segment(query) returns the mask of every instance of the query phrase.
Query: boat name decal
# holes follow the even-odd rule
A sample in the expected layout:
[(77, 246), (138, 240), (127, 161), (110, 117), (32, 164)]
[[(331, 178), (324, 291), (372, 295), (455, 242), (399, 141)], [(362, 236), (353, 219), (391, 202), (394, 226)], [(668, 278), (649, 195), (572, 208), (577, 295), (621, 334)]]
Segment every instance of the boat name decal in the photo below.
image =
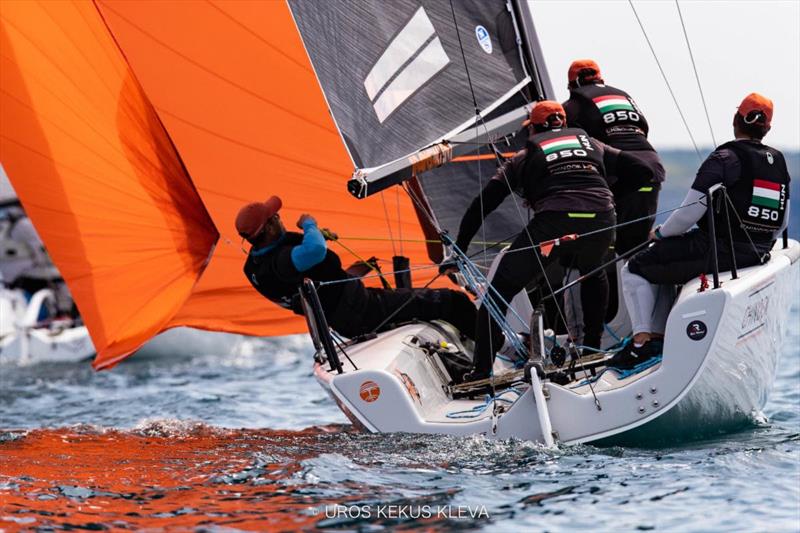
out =
[(756, 301), (751, 303), (746, 307), (741, 324), (740, 332), (749, 332), (763, 325), (766, 321), (770, 298), (767, 294)]
[(395, 373), (401, 381), (411, 396), (415, 399), (421, 404), (421, 398), (418, 390), (415, 385), (413, 381), (408, 374), (395, 370)]

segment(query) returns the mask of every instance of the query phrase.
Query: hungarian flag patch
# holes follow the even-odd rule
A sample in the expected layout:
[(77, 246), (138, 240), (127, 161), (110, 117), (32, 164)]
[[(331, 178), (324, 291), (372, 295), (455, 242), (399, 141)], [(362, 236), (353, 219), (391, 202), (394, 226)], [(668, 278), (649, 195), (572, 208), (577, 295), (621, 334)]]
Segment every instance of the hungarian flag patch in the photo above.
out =
[(756, 179), (754, 183), (751, 204), (775, 209), (779, 208), (780, 192), (780, 184), (768, 181)]

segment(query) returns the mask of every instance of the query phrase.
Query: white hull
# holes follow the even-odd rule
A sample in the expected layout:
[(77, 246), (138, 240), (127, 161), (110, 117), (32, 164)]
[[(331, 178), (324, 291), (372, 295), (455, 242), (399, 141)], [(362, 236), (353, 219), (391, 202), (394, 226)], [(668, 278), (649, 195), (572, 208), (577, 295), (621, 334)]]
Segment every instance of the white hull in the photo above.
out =
[[(46, 327), (37, 327), (40, 309), (53, 294), (50, 290), (44, 289), (36, 293), (28, 303), (21, 291), (0, 289), (0, 364), (74, 363), (92, 358), (95, 354), (95, 349), (86, 327), (70, 321), (57, 321)], [(246, 336), (181, 327), (169, 330), (155, 337), (136, 352), (135, 357), (188, 357), (200, 355), (235, 355), (253, 349)]]
[(95, 350), (85, 326), (75, 324), (72, 320), (57, 320), (45, 327), (41, 327), (38, 322), (40, 312), (47, 302), (54, 299), (53, 292), (48, 289), (43, 289), (37, 292), (27, 301), (22, 291), (0, 288), (0, 362), (6, 363), (27, 364), (42, 362), (74, 362), (84, 360), (94, 356)]
[(242, 335), (202, 330), (185, 327), (178, 327), (166, 331), (151, 339), (133, 355), (137, 358), (188, 357), (210, 355), (226, 356), (239, 354), (248, 349), (250, 337)]
[[(342, 356), (343, 374), (339, 374), (318, 363), (315, 367), (315, 377), (350, 418), (369, 431), (431, 433), (458, 435), (483, 434), (499, 438), (516, 438), (541, 442), (549, 441), (542, 429), (550, 424), (556, 441), (569, 444), (592, 441), (625, 433), (669, 413), (667, 431), (701, 432), (709, 426), (722, 425), (751, 416), (764, 406), (775, 376), (778, 360), (788, 325), (788, 315), (796, 293), (800, 244), (791, 240), (789, 250), (776, 248), (768, 265), (742, 269), (735, 281), (726, 273), (721, 274), (722, 288), (698, 292), (699, 279), (684, 285), (668, 319), (663, 358), (658, 364), (626, 377), (608, 369), (593, 384), (594, 393), (580, 378), (564, 386), (546, 381), (540, 387), (523, 382), (516, 389), (497, 394), (505, 411), (494, 413), (491, 405), (480, 413), (484, 400), (453, 399), (444, 388), (445, 383), (436, 367), (436, 356), (426, 355), (413, 338), (459, 342), (438, 326), (427, 324), (410, 324), (382, 334), (377, 338), (345, 348), (358, 371)], [(500, 362), (495, 367), (496, 376), (504, 370)]]

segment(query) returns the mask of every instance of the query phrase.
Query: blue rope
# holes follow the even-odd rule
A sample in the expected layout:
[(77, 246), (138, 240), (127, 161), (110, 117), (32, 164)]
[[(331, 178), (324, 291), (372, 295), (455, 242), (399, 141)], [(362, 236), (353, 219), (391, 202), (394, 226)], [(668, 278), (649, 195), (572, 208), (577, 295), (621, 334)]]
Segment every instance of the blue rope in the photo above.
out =
[[(516, 399), (514, 401), (500, 397), (492, 398), (490, 395), (486, 395), (483, 404), (477, 405), (470, 409), (448, 413), (446, 415), (447, 418), (456, 419), (463, 419), (476, 418), (482, 414), (493, 402), (504, 402), (508, 404), (513, 404)], [(521, 392), (515, 388), (511, 388), (501, 393), (513, 392), (517, 394), (517, 397), (521, 396)]]
[(582, 345), (578, 345), (577, 348), (587, 351), (595, 353), (616, 353), (620, 351), (626, 347), (628, 339), (630, 338), (626, 337), (619, 342), (607, 349), (599, 349)]
[(516, 358), (512, 359), (513, 358), (500, 354), (496, 354), (496, 358), (504, 361), (508, 363), (513, 364), (515, 369), (519, 369), (525, 367), (526, 360), (520, 358)]
[(618, 342), (622, 341), (621, 340), (620, 338), (616, 333), (616, 332), (611, 329), (608, 325), (609, 324), (604, 324), (604, 327), (607, 332)]
[(464, 276), (468, 286), (480, 297), (482, 305), (486, 306), (487, 310), (509, 340), (517, 353), (523, 358), (527, 358), (527, 351), (515, 332), (505, 319), (505, 315), (500, 309), (500, 305), (495, 298), (505, 305), (521, 323), (525, 322), (491, 284), (472, 261), (452, 241), (449, 236), (444, 235), (443, 240), (450, 245), (454, 253), (456, 265)]
[(587, 379), (576, 385), (569, 388), (572, 389), (577, 388), (591, 383), (595, 383), (607, 370), (614, 370), (618, 374), (617, 378), (621, 380), (641, 372), (657, 364), (662, 360), (662, 356), (659, 355), (637, 365), (630, 369), (624, 370), (613, 367), (607, 367), (600, 372), (594, 377)]

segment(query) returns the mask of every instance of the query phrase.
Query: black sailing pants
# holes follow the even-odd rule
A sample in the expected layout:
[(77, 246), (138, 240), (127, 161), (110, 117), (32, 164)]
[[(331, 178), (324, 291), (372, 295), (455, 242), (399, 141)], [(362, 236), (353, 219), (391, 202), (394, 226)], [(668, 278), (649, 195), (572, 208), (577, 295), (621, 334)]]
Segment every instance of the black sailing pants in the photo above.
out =
[[(697, 228), (682, 235), (663, 239), (635, 255), (628, 263), (629, 271), (642, 277), (652, 284), (683, 284), (703, 273), (708, 274), (713, 273), (713, 265), (709, 235), (704, 231)], [(737, 267), (741, 268), (760, 264), (760, 254), (766, 253), (772, 246), (768, 243), (758, 243), (758, 254), (749, 242), (735, 242), (732, 254), (729, 240), (717, 238), (719, 271), (729, 271), (732, 264), (732, 255), (736, 260)]]
[(617, 255), (621, 255), (647, 240), (654, 221), (658, 206), (658, 197), (661, 189), (657, 183), (627, 191), (622, 191), (615, 193), (615, 199), (617, 218), (617, 222), (621, 224), (626, 222), (644, 217), (649, 217), (644, 220), (618, 228), (614, 247)]
[[(580, 234), (612, 226), (616, 223), (614, 210), (601, 213), (590, 213), (543, 212), (537, 214), (524, 231), (520, 233), (502, 258), (491, 284), (500, 296), (493, 292), (493, 298), (504, 315), (507, 307), (504, 302), (508, 302), (529, 284), (543, 281), (543, 273), (547, 266), (557, 261), (565, 267), (577, 268), (581, 274), (586, 274), (601, 265), (603, 258), (614, 239), (614, 229), (608, 230), (554, 247), (546, 258), (536, 249), (529, 248), (534, 244), (575, 233)], [(608, 297), (608, 282), (605, 271), (601, 271), (582, 282), (581, 301), (583, 307), (585, 336), (584, 344), (599, 347)], [(485, 305), (480, 306), (476, 330), (475, 369), (480, 374), (488, 374), (492, 368), (495, 352), (501, 348), (504, 338), (500, 327), (489, 313)], [(549, 280), (552, 285), (557, 285), (562, 280)], [(531, 301), (535, 308), (538, 301)]]
[(357, 312), (347, 311), (347, 305), (342, 305), (328, 317), (329, 324), (335, 331), (347, 337), (353, 337), (375, 331), (386, 331), (396, 324), (415, 320), (443, 320), (458, 328), (460, 332), (470, 338), (475, 338), (476, 308), (467, 295), (462, 292), (446, 289), (401, 289), (389, 290), (374, 288), (367, 288), (366, 305)]
[(626, 222), (644, 217), (650, 217), (639, 222), (617, 228), (615, 248), (617, 254), (621, 255), (631, 249), (647, 240), (654, 221), (658, 206), (658, 201), (661, 185), (665, 178), (665, 170), (657, 153), (653, 151), (638, 150), (625, 152), (635, 156), (653, 172), (652, 183), (645, 183), (622, 180), (617, 181), (612, 188), (616, 207), (617, 223), (622, 224)]

